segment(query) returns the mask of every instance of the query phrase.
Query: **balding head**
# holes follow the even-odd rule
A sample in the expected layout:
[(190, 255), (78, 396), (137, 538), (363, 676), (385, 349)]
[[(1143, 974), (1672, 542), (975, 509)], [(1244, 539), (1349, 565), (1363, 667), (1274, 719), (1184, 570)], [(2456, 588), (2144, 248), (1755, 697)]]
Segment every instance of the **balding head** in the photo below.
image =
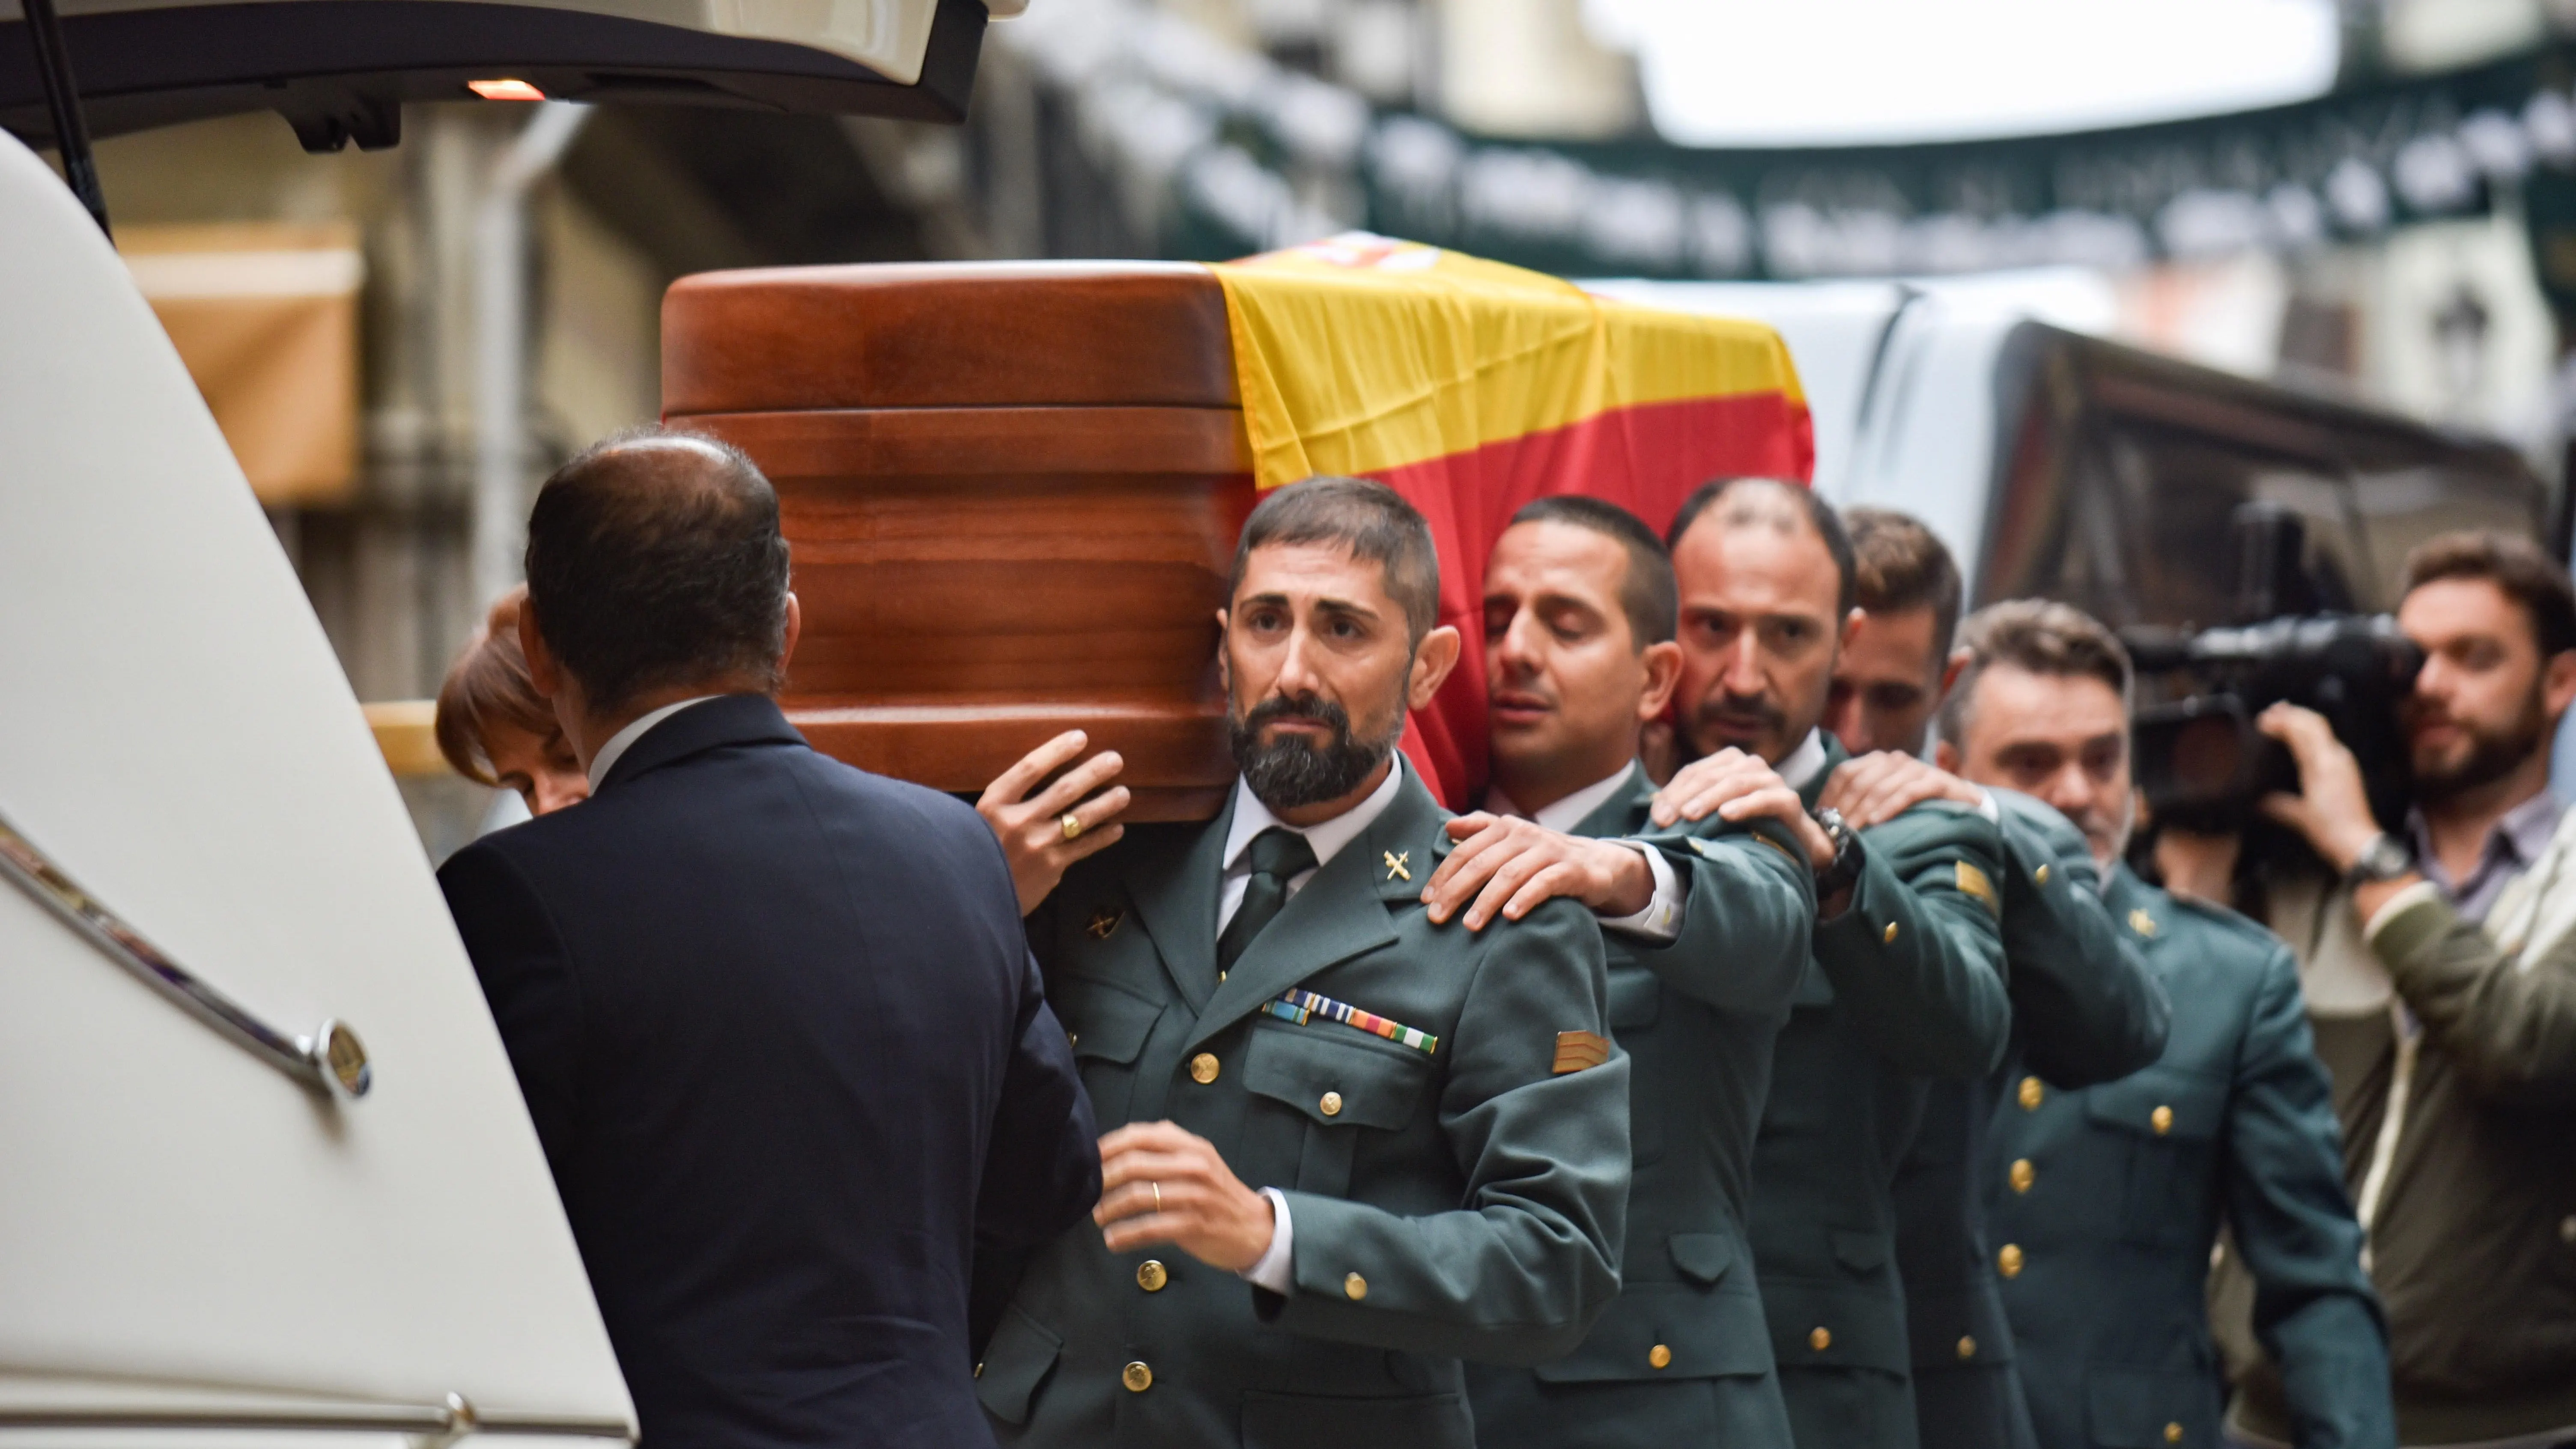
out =
[(1808, 488), (1769, 477), (1741, 477), (1711, 480), (1694, 491), (1677, 512), (1666, 538), (1668, 548), (1678, 550), (1682, 540), (1698, 523), (1722, 529), (1764, 528), (1786, 535), (1808, 534), (1821, 541), (1839, 573), (1838, 615), (1848, 615), (1856, 603), (1856, 567), (1853, 546), (1839, 514)]
[(526, 569), (536, 629), (554, 660), (579, 684), (592, 712), (611, 714), (652, 691), (705, 685), (707, 692), (774, 691), (781, 681), (787, 613), (788, 559), (775, 491), (741, 451), (706, 437), (654, 428), (610, 438), (565, 463), (542, 487), (529, 522)]

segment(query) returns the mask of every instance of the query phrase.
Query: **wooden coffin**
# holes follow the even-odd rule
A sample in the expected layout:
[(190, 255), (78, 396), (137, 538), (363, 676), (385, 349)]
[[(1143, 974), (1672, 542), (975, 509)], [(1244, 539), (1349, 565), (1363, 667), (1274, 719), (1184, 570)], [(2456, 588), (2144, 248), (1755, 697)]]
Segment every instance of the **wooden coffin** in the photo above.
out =
[(1170, 263), (878, 264), (727, 272), (687, 277), (670, 288), (663, 309), (664, 417), (742, 446), (777, 485), (805, 624), (782, 704), (814, 746), (860, 767), (954, 792), (974, 793), (1030, 748), (1071, 727), (1125, 756), (1133, 820), (1208, 818), (1233, 780), (1214, 656), (1234, 541), (1254, 499), (1222, 290), (1205, 269)]

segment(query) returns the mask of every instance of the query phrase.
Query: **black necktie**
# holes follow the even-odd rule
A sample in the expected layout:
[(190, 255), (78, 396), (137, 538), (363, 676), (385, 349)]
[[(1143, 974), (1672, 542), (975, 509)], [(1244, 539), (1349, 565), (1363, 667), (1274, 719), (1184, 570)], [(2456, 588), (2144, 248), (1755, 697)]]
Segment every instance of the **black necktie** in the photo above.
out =
[(1318, 862), (1305, 836), (1284, 827), (1275, 826), (1264, 829), (1251, 841), (1247, 854), (1251, 870), (1240, 905), (1218, 940), (1217, 961), (1221, 976), (1229, 971), (1259, 933), (1276, 917), (1288, 899), (1288, 882), (1293, 876), (1316, 867)]

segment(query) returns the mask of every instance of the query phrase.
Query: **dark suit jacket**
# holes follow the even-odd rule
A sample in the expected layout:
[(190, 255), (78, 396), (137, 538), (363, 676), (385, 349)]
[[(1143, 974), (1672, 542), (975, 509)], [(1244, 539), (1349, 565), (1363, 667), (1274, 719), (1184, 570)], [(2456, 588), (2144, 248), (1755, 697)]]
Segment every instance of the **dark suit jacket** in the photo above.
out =
[(701, 1445), (964, 1445), (990, 1442), (975, 1399), (966, 1318), (974, 1237), (1003, 1248), (1045, 1240), (1082, 1216), (1099, 1192), (1095, 1132), (1064, 1035), (1044, 1002), (1000, 849), (971, 809), (934, 792), (868, 775), (813, 753), (767, 698), (731, 695), (683, 710), (637, 739), (589, 802), (488, 837), (453, 856), (439, 877), (518, 1074), (651, 1449)]

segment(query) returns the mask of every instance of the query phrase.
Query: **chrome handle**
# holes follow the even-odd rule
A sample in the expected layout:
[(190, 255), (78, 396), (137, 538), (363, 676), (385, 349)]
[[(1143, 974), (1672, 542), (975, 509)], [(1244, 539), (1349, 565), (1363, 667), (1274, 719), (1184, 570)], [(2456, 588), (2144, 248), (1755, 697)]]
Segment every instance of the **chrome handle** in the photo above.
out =
[(352, 1030), (337, 1020), (325, 1019), (310, 1037), (280, 1032), (168, 956), (124, 920), (72, 882), (67, 874), (0, 814), (0, 874), (4, 874), (128, 971), (305, 1085), (327, 1094), (352, 1099), (364, 1096), (372, 1084), (372, 1068), (362, 1043)]

